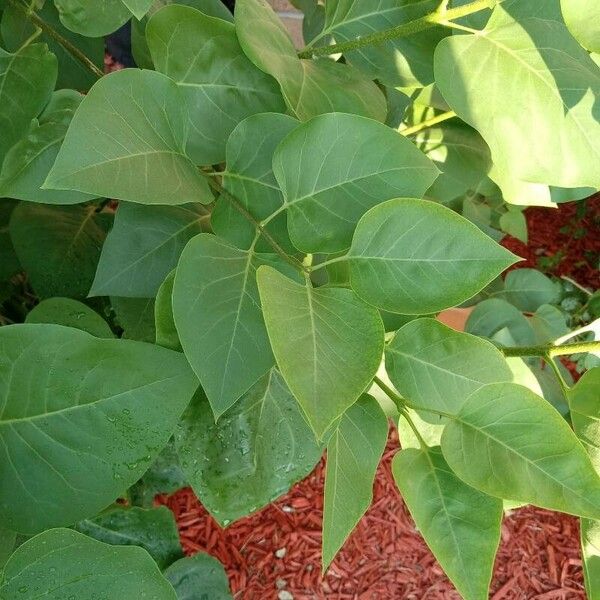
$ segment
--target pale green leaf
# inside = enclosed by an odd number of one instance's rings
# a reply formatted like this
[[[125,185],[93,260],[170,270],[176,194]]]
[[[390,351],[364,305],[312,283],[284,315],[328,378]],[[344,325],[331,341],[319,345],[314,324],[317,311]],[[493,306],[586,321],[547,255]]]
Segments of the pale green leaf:
[[[408,198],[388,200],[369,210],[358,223],[348,256],[350,266],[352,287],[364,300],[386,310],[408,314],[432,313],[462,303],[482,289],[506,268],[518,260],[514,255],[494,242],[474,225],[451,210],[432,202]]]
[[[57,74],[57,60],[45,44],[30,44],[24,46],[13,55],[0,48],[0,130],[2,134],[0,138],[0,165],[8,150],[26,134],[32,121],[42,110],[49,100],[55,85]]]
[[[225,525],[260,509],[288,491],[292,485],[309,474],[321,457],[322,450],[305,420],[297,403],[278,371],[273,368],[250,388],[240,399],[215,422],[211,408],[205,396],[199,391],[186,411],[176,435],[177,447],[182,467],[187,479],[204,506],[220,524]]]
[[[267,330],[275,358],[283,376],[300,405],[317,436],[320,440],[330,425],[354,403],[375,375],[383,352],[384,328],[377,310],[363,302],[350,289],[332,288],[313,288],[310,281],[299,284],[266,265],[258,269],[257,277]]]
[[[152,0],[53,0],[59,12],[60,19],[64,26],[74,32],[89,37],[98,37],[107,35],[117,30],[134,15],[139,19],[143,17],[150,7]]]
[[[257,254],[252,250],[244,252],[209,234],[200,234],[190,241],[183,252],[177,268],[172,296],[174,318],[185,355],[199,378],[217,419],[245,392],[275,364],[263,318],[256,281],[256,270],[260,265],[269,264],[288,272],[292,269],[275,254]]]
[[[451,468],[463,481],[484,492],[497,497],[530,503],[548,509],[591,518],[600,518],[600,480],[584,448],[561,415],[544,400],[526,388],[512,383],[489,384],[475,392],[465,401],[458,414],[445,426],[441,441],[443,454]]]
[[[363,71],[372,79],[378,79],[388,85],[396,87],[421,87],[433,82],[433,56],[436,45],[449,32],[444,27],[434,26],[424,31],[406,36],[396,38],[344,53],[349,62]],[[380,31],[396,27],[434,12],[440,5],[439,0],[380,0],[330,0],[325,4],[326,12],[325,26],[317,40],[332,35],[336,43],[350,41]]]
[[[273,113],[265,113],[248,117],[235,128],[227,141],[226,152],[227,169],[223,174],[223,185],[259,222],[267,218],[283,204],[283,196],[272,170],[273,155],[277,146],[299,123],[296,119],[286,115]],[[226,197],[220,196],[211,215],[211,223],[216,234],[240,248],[249,248],[254,240],[255,228]],[[287,232],[287,218],[284,212],[266,224],[267,231],[285,248],[293,250]],[[261,238],[256,245],[258,251],[272,251],[272,247]]]
[[[40,297],[64,296],[83,299],[88,295],[112,215],[96,212],[95,206],[56,206],[28,203],[21,203],[13,211],[10,223],[10,232],[14,247],[21,264],[27,273],[32,286]]]
[[[561,286],[544,274],[536,269],[526,268],[516,269],[508,273],[505,279],[505,285],[504,296],[507,301],[514,305],[520,310],[526,312],[534,312],[544,304],[555,304],[559,302],[561,298]]]
[[[209,165],[221,162],[225,159],[225,145],[228,137],[239,122],[251,115],[264,112],[284,112],[285,105],[276,81],[255,66],[244,54],[237,39],[234,25],[224,20],[208,16],[193,8],[182,6],[172,5],[164,8],[152,16],[146,28],[146,38],[156,69],[173,79],[179,86],[188,106],[190,118],[190,133],[187,144],[187,153],[196,164]]]
[[[189,116],[184,97],[175,82],[160,73],[130,69],[125,69],[106,76],[97,82],[83,100],[74,116],[56,161],[44,185],[45,188],[75,190],[111,198],[146,204],[183,204],[195,202],[207,203],[212,201],[212,196],[205,180],[184,152],[189,133]]]
[[[375,399],[369,395],[364,395],[346,410],[336,425],[327,445],[327,462],[324,494],[322,556],[324,571],[329,565],[372,502],[375,474],[386,444],[388,433],[388,424],[386,416]]]
[[[87,519],[79,522],[73,527],[79,532],[105,543],[120,546],[139,546],[146,550],[157,564],[160,569],[164,569],[183,556],[177,528],[173,514],[165,505],[156,508],[146,509],[135,507],[117,507],[104,512],[92,519]]]
[[[95,600],[100,593],[103,600],[122,600],[126,598],[147,598],[153,600],[178,600],[175,592],[170,584],[161,574],[156,564],[144,549],[133,547],[117,547],[94,540],[80,533],[67,529],[52,529],[38,535],[22,544],[8,561],[4,573],[5,578],[0,587],[0,599],[5,600],[32,600],[43,597],[83,600]]]
[[[172,299],[175,274],[175,269],[166,276],[158,291],[155,302],[155,319],[156,341],[158,345],[178,351],[182,351],[181,345],[175,323],[173,313]]]
[[[499,225],[503,232],[508,234],[526,244],[528,243],[528,231],[527,222],[523,212],[516,210],[510,210],[510,209],[499,217]]]
[[[273,160],[273,170],[285,197],[290,237],[295,246],[304,252],[334,252],[349,247],[356,223],[369,208],[389,199],[404,196],[421,197],[437,176],[437,169],[409,140],[379,122],[355,115],[333,113],[316,117],[298,127],[286,137],[276,150]]]
[[[408,449],[401,450],[393,459],[392,468],[394,478],[421,534],[444,570],[465,600],[487,600],[494,561],[500,538],[500,528],[503,511],[502,501],[474,489],[459,479],[448,466],[439,447]]]
[[[63,297],[53,297],[42,301],[29,312],[25,320],[26,323],[52,323],[80,329],[100,338],[114,338],[115,336],[107,322],[93,309],[79,301]]]
[[[385,349],[386,369],[391,381],[400,394],[419,406],[456,414],[468,396],[486,384],[512,380],[512,373],[503,356],[490,342],[465,333],[458,332],[433,319],[425,318],[412,321],[400,329]],[[420,415],[427,420],[434,418],[432,413]]]
[[[233,600],[229,587],[229,581],[225,570],[219,561],[211,555],[200,552],[192,556],[183,558],[177,561],[164,571],[165,578],[171,583],[177,594],[177,600]]]
[[[124,489],[139,479],[171,435],[197,384],[196,380],[182,355],[159,347],[131,341],[100,339],[76,329],[46,324],[24,324],[0,328],[0,379],[2,383],[0,411],[0,518],[6,527],[24,533],[33,533],[52,526],[67,525],[95,514],[115,500]]]
[[[199,204],[169,207],[157,206],[144,206],[126,203],[121,203],[116,213],[113,227],[109,233],[103,246],[98,266],[89,296],[115,295],[114,296],[147,298],[155,296],[160,285],[166,276],[176,265],[183,249],[189,240],[205,228],[209,213],[206,208]]]
[[[587,598],[589,600],[598,600],[600,597],[600,522],[587,519],[581,519],[580,526],[580,535],[585,587]]]
[[[29,130],[7,153],[0,172],[0,194],[8,197],[41,203],[56,204],[77,204],[93,198],[93,196],[75,191],[42,189],[41,187],[53,165],[75,111],[84,96],[72,90],[59,90],[54,93],[44,111],[38,119],[32,120]]]
[[[322,113],[341,112],[357,114],[381,121],[385,121],[386,107],[385,96],[374,83],[352,67],[326,59],[320,60],[302,60],[298,58],[290,36],[282,23],[266,0],[237,0],[235,14],[236,34],[246,55],[260,69],[274,77],[278,82],[287,105],[293,116],[303,121]]]
[[[600,4],[594,0],[561,0],[561,7],[563,16],[566,24],[571,33],[580,43],[584,47],[591,52],[600,52]]]
[[[479,131],[490,147],[493,159],[499,171],[517,180],[563,187],[600,186],[600,173],[597,166],[600,155],[600,122],[597,118],[597,99],[600,92],[600,71],[586,52],[572,37],[554,8],[554,2],[540,3],[534,0],[498,4],[483,34],[450,36],[441,41],[435,52],[436,82],[449,105],[461,118]]]

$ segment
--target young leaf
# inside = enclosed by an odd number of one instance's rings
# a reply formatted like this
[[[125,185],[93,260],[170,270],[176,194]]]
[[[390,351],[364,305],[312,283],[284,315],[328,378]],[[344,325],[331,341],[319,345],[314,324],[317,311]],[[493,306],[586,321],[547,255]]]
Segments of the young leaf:
[[[215,423],[210,405],[200,390],[184,414],[179,428],[176,433],[176,443],[182,467],[186,477],[205,507],[220,524],[225,525],[258,510],[288,491],[292,485],[310,473],[320,458],[322,452],[305,420],[297,403],[278,371],[274,367],[257,382]]]
[[[519,180],[563,187],[600,186],[600,174],[597,166],[600,153],[600,123],[595,116],[595,100],[600,92],[600,72],[585,50],[573,39],[554,8],[555,2],[545,2],[542,8],[537,0],[520,0],[497,5],[491,18],[482,34],[448,36],[438,44],[435,55],[436,82],[449,105],[461,118],[479,131],[490,147],[493,159],[499,171]]]
[[[584,48],[591,52],[600,52],[600,5],[594,0],[561,0],[561,9],[564,20],[570,32]]]
[[[270,264],[289,273],[290,267],[276,255],[239,250],[210,234],[200,234],[189,242],[182,254],[176,273],[173,291],[173,310],[175,322],[184,353],[201,382],[217,419],[263,375],[275,364],[263,318],[256,281],[256,269],[262,264]]]
[[[544,304],[556,304],[560,301],[561,295],[561,286],[544,274],[536,269],[524,268],[511,271],[507,274],[505,281],[504,296],[508,302],[514,305],[520,310],[526,312],[534,312]]]
[[[461,303],[482,289],[507,267],[516,262],[518,258],[494,242],[474,225],[451,210],[429,201],[404,198],[390,200],[371,209],[361,218],[356,229],[348,256],[352,287],[364,300],[386,310],[407,314],[432,313]]]
[[[75,191],[41,189],[43,184],[55,160],[75,111],[84,96],[72,90],[60,90],[54,92],[48,104],[38,119],[32,120],[28,132],[7,153],[0,172],[0,194],[8,197],[41,203],[56,204],[77,204],[93,198],[93,196]]]
[[[443,454],[452,470],[464,481],[475,488],[494,496],[534,504],[548,509],[591,518],[600,518],[600,480],[585,450],[561,415],[544,400],[526,388],[512,383],[496,383],[481,388],[468,397],[458,413],[445,427],[441,441]]]
[[[94,206],[55,206],[26,203],[21,203],[14,209],[10,223],[10,233],[16,253],[31,282],[32,287],[40,297],[65,296],[76,298],[83,298],[87,296],[93,280],[103,243],[112,218],[108,213],[97,213]]]
[[[166,276],[158,291],[155,302],[155,319],[156,343],[161,346],[178,351],[182,351],[182,349],[175,323],[173,313],[172,299],[175,275],[175,269]]]
[[[409,36],[395,38],[376,44],[344,53],[349,62],[374,79],[379,79],[387,85],[395,87],[421,87],[433,81],[433,55],[436,45],[448,33],[442,26],[436,26]],[[427,0],[416,2],[409,0],[357,1],[333,0],[327,2],[325,6],[326,19],[324,28],[316,40],[332,35],[337,43],[353,40],[375,32],[392,28],[422,17],[436,11],[439,6],[439,0]]]
[[[11,54],[0,48],[0,130],[2,134],[0,138],[0,165],[10,148],[24,136],[29,128],[31,120],[39,114],[49,100],[55,85],[57,74],[57,63],[56,58],[44,44],[26,44],[15,53]]]
[[[164,8],[152,16],[146,28],[146,38],[156,69],[172,78],[179,86],[186,100],[189,110],[191,126],[187,147],[188,154],[196,164],[207,165],[222,162],[225,158],[225,142],[237,124],[248,116],[263,112],[284,112],[285,105],[276,81],[255,66],[244,54],[237,39],[234,25],[224,20],[208,16],[196,9],[184,6],[171,5]]]
[[[392,468],[395,481],[423,537],[442,567],[465,600],[487,600],[494,560],[500,539],[500,528],[503,511],[502,501],[472,488],[459,479],[448,466],[439,447],[409,448],[400,451],[393,459]]]
[[[383,352],[384,328],[377,310],[360,300],[351,290],[338,288],[314,288],[308,279],[304,284],[298,284],[269,266],[258,268],[257,277],[266,326],[277,363],[286,382],[302,408],[312,429],[320,440],[332,423],[354,403],[375,375]]]
[[[183,95],[175,82],[160,73],[130,69],[110,73],[99,80],[84,98],[74,116],[55,163],[43,187],[49,189],[76,190],[106,197],[145,204],[183,204],[195,202],[208,203],[212,201],[212,196],[205,180],[185,153],[189,130],[189,115]]]
[[[237,126],[227,140],[226,153],[227,168],[223,175],[223,186],[229,192],[259,221],[266,219],[283,204],[283,196],[273,173],[272,168],[273,155],[278,144],[299,124],[297,120],[287,115],[272,113],[252,115]],[[243,249],[251,247],[255,234],[255,228],[226,197],[220,196],[211,215],[211,223],[214,231],[218,236]],[[283,247],[293,251],[287,232],[287,219],[285,212],[270,221],[265,227],[268,231]],[[272,251],[272,247],[261,238],[256,247],[258,251]]]
[[[386,200],[402,196],[421,197],[437,176],[437,169],[408,139],[381,123],[355,115],[332,113],[318,116],[301,125],[286,137],[276,150],[273,160],[273,170],[285,197],[290,237],[296,248],[306,252],[336,252],[349,247],[356,223],[368,209]]]
[[[163,506],[150,509],[146,509],[135,507],[118,507],[102,513],[94,518],[80,521],[74,526],[77,531],[105,543],[118,546],[138,546],[147,551],[157,564],[160,569],[164,569],[183,556],[177,528],[173,513],[167,508]]]
[[[116,315],[116,319],[118,323],[123,329],[123,338],[139,341],[154,343],[156,336],[154,314],[155,302],[155,298],[142,298],[110,297],[111,303]]]
[[[434,410],[438,409],[453,414],[457,413],[467,397],[473,392],[489,383],[512,380],[512,373],[502,354],[490,343],[475,336],[455,331],[433,319],[424,318],[412,321],[400,329],[385,349],[386,369],[391,381],[400,394],[416,404]],[[423,413],[422,417],[427,420],[440,421],[430,413]]]
[[[373,82],[351,67],[329,60],[300,60],[286,29],[266,0],[237,0],[235,11],[235,25],[239,42],[248,58],[260,69],[274,77],[278,82],[287,105],[293,116],[303,121],[322,113],[337,112],[357,114],[381,121],[385,121],[386,107],[385,96]]]
[[[497,298],[490,298],[479,303],[468,317],[465,327],[465,331],[480,337],[485,337],[499,342],[503,342],[504,333],[508,333],[513,343],[507,345],[535,345],[535,333],[531,324],[519,309],[504,300]]]
[[[140,20],[150,8],[153,0],[105,0],[98,2],[91,0],[53,0],[59,12],[60,19],[65,27],[76,33],[90,37],[101,37],[116,31],[133,16]]]
[[[323,553],[323,572],[327,569],[337,553],[372,502],[375,474],[386,444],[388,432],[388,424],[386,416],[375,399],[368,395],[364,395],[346,410],[336,425],[327,445],[327,460],[324,499],[322,555]]]
[[[114,295],[114,296],[147,298],[155,296],[164,278],[176,265],[182,250],[190,239],[203,231],[209,214],[206,208],[199,204],[169,207],[155,206],[144,206],[126,203],[121,203],[115,215],[114,225],[103,246],[97,270],[89,295],[94,296]]]
[[[0,407],[0,435],[2,454],[0,462],[0,517],[7,528],[24,533],[34,533],[48,527],[66,525],[91,516],[115,500],[122,491],[140,477],[167,441],[198,383],[182,355],[159,347],[129,341],[100,339],[78,330],[56,325],[33,324],[0,327],[0,374],[2,403]]]
[[[75,598],[79,600],[94,600],[101,592],[103,600],[121,600],[125,598],[150,598],[154,600],[178,600],[175,592],[146,551],[137,547],[119,547],[99,542],[75,531],[60,528],[46,531],[27,541],[18,548],[5,566],[4,579],[0,586],[0,598],[30,600],[47,596],[66,598]]]
[[[174,563],[163,572],[165,577],[171,584],[177,593],[177,600],[234,600],[229,588],[228,577],[221,563],[211,555],[200,552],[189,557],[182,558]]]
[[[107,322],[94,310],[81,302],[70,298],[54,297],[42,301],[28,313],[25,322],[34,324],[47,323],[62,325],[79,329],[100,338],[114,338],[115,336]]]

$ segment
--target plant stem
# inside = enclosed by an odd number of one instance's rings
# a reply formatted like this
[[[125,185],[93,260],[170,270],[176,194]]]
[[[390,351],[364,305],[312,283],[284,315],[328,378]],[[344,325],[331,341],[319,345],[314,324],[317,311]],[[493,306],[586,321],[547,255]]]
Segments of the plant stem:
[[[544,361],[550,366],[554,373],[566,398],[569,394],[570,389],[565,380],[557,364],[555,363],[553,358],[549,356],[545,356]]]
[[[468,4],[443,11],[437,11],[420,18],[389,29],[366,35],[362,37],[337,44],[313,48],[307,47],[298,53],[299,58],[317,57],[346,52],[372,45],[381,44],[392,39],[408,36],[420,32],[438,25],[442,25],[448,21],[459,18],[490,7],[492,3],[490,0],[476,0]]]
[[[243,205],[236,197],[225,189],[214,177],[214,173],[206,172],[200,169],[199,172],[204,176],[210,187],[220,195],[226,198],[255,228],[258,234],[262,235],[275,251],[278,254],[287,262],[302,272],[309,273],[309,270],[300,261],[286,253],[285,251],[263,226]]]
[[[437,124],[457,116],[454,111],[448,111],[441,114],[437,115],[418,124],[411,127],[408,127],[398,131],[403,135],[407,136],[412,135],[419,132],[423,130],[434,126]]]
[[[22,4],[17,0],[7,0],[8,4],[23,13],[33,24],[58,43],[78,61],[86,68],[92,72],[98,79],[104,75],[103,71],[96,66],[86,55],[67,39],[64,37],[35,13]]]
[[[397,407],[400,412],[402,411],[407,404],[404,398],[399,395],[380,378],[376,375],[373,379],[373,381],[394,403]]]
[[[418,430],[412,419],[408,413],[405,409],[400,409],[399,412],[402,417],[406,420],[416,437],[420,445],[423,450],[427,450],[428,446]]]
[[[600,341],[589,341],[587,342],[579,342],[555,346],[555,345],[528,346],[516,347],[511,347],[501,348],[501,350],[506,357],[532,356],[547,357],[551,358],[559,356],[590,352],[600,352]]]

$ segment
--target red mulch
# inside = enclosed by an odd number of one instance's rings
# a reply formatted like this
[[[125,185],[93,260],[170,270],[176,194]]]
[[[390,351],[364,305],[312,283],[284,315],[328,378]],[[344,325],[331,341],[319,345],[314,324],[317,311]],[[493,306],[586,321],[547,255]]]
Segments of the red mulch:
[[[320,551],[325,459],[285,496],[262,510],[221,530],[189,489],[156,499],[175,512],[184,549],[189,555],[199,551],[207,551],[224,563],[235,598],[246,600],[391,600],[461,600],[419,535],[394,483],[390,468],[391,459],[399,447],[396,430],[392,428],[387,448],[375,482],[373,503],[324,577],[320,573]],[[506,516],[502,528],[502,539],[495,566],[490,596],[492,600],[576,600],[585,598],[580,557],[578,521],[572,517],[527,506]],[[577,216],[577,203],[562,205],[559,209],[529,208],[526,212],[529,230],[529,246],[507,237],[502,244],[527,260],[518,266],[539,266],[540,258],[553,256],[560,252],[561,259],[545,269],[557,275],[568,275],[581,284],[597,289],[600,285],[597,267],[600,254],[600,195],[589,202],[585,215]]]

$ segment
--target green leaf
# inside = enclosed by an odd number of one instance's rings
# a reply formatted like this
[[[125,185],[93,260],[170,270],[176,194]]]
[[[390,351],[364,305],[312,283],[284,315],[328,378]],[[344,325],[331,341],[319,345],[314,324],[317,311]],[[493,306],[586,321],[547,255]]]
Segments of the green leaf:
[[[189,242],[182,254],[176,273],[172,297],[174,318],[184,352],[197,375],[208,398],[216,419],[220,416],[263,375],[275,364],[263,318],[256,281],[256,269],[262,264],[270,264],[289,273],[290,267],[276,255],[240,250],[209,234],[200,234]]]
[[[166,568],[175,561],[182,558],[183,554],[173,513],[165,506],[148,509],[133,507],[120,507],[109,510],[92,519],[80,521],[74,526],[77,531],[105,543],[120,546],[139,546],[148,552],[161,570]]]
[[[130,341],[100,339],[78,330],[57,325],[27,324],[0,327],[2,402],[0,416],[0,434],[2,453],[0,464],[0,517],[4,525],[15,531],[29,534],[52,526],[66,525],[93,515],[116,499],[122,491],[140,477],[167,441],[198,383],[182,355],[159,347]]]
[[[56,206],[26,203],[21,203],[13,211],[10,223],[10,233],[16,253],[36,293],[41,297],[64,296],[75,298],[83,298],[87,296],[93,280],[102,247],[112,216],[107,213],[98,213],[94,206]]]
[[[0,281],[5,281],[21,269],[18,257],[15,252],[9,231],[9,223],[12,212],[18,203],[12,199],[0,199],[0,256],[2,256],[0,263]]]
[[[372,79],[378,79],[387,85],[398,87],[421,87],[433,82],[433,56],[436,45],[447,33],[444,27],[436,26],[424,31],[404,37],[396,38],[344,53],[349,62],[362,70]],[[317,39],[332,35],[337,43],[351,41],[377,31],[393,28],[435,12],[439,6],[439,0],[386,0],[382,1],[364,0],[335,0],[326,2],[326,16],[325,27]]]
[[[60,19],[64,26],[74,32],[89,37],[98,37],[107,35],[117,30],[133,16],[140,20],[150,8],[153,0],[104,0],[100,2],[93,0],[53,0],[59,12]]]
[[[326,59],[320,60],[300,60],[286,29],[266,0],[237,0],[235,14],[236,32],[241,46],[248,57],[257,67],[277,80],[286,103],[293,116],[303,121],[322,113],[337,112],[357,114],[381,121],[385,121],[386,109],[385,96],[374,83],[352,67]]]
[[[124,330],[123,337],[132,340],[154,343],[156,338],[155,321],[154,313],[155,303],[154,298],[141,298],[111,297],[111,303],[116,315],[117,321]]]
[[[258,269],[257,278],[266,326],[277,363],[286,382],[302,408],[312,429],[320,440],[331,424],[355,402],[375,375],[383,353],[384,327],[377,310],[360,300],[351,290],[338,288],[313,288],[309,280],[300,285],[271,268],[265,266]]]
[[[465,331],[480,337],[485,337],[506,345],[519,345],[526,346],[535,344],[535,333],[531,324],[519,309],[504,300],[497,298],[489,298],[479,303],[469,316],[465,325]],[[505,333],[509,334],[510,343],[506,343]]]
[[[103,77],[90,90],[76,112],[54,165],[43,188],[76,190],[106,197],[145,204],[184,204],[194,202],[208,203],[213,200],[208,185],[193,163],[184,153],[189,133],[189,116],[184,98],[176,83],[160,73],[130,69],[125,69]]]
[[[331,562],[372,502],[375,474],[386,444],[388,433],[388,422],[384,413],[375,399],[369,395],[364,395],[346,410],[335,427],[327,445],[327,459],[324,500],[322,555],[323,553],[323,572],[327,569]]]
[[[155,319],[156,343],[161,346],[178,351],[182,351],[182,349],[175,323],[173,312],[172,299],[175,275],[175,270],[172,270],[167,276],[161,285],[156,296],[155,307]]]
[[[75,111],[84,96],[71,90],[61,90],[54,92],[48,104],[38,119],[32,120],[29,130],[7,153],[0,172],[0,195],[39,203],[58,204],[77,204],[93,198],[93,196],[75,191],[62,191],[42,189],[43,184],[55,160]]]
[[[546,2],[542,8],[536,0],[521,0],[497,5],[483,34],[450,36],[441,41],[435,52],[436,82],[449,105],[460,117],[479,131],[490,147],[494,162],[500,172],[518,180],[562,187],[600,186],[600,176],[597,166],[600,155],[600,126],[595,107],[600,90],[600,71],[585,51],[572,37],[560,19],[560,12],[553,9],[554,2]]]
[[[14,549],[18,534],[6,530],[0,529],[0,579],[1,577],[1,573],[13,550]]]
[[[432,313],[462,303],[482,289],[506,268],[519,259],[511,253],[495,243],[475,226],[449,209],[428,201],[404,198],[390,200],[369,210],[358,223],[348,256],[350,266],[352,287],[364,300],[388,311],[409,314]]]
[[[206,208],[199,204],[169,207],[155,206],[144,206],[126,203],[121,203],[116,213],[113,227],[105,241],[93,284],[90,291],[90,296],[114,295],[114,296],[147,298],[155,296],[162,282],[168,273],[173,270],[186,243],[205,228],[209,213]]]
[[[401,196],[421,197],[437,176],[437,169],[410,141],[385,125],[356,115],[333,113],[319,116],[300,126],[287,136],[276,150],[273,161],[273,170],[285,197],[290,237],[296,247],[306,252],[336,252],[349,247],[356,223],[368,209],[384,201]]]
[[[497,497],[530,503],[545,508],[591,518],[600,518],[600,480],[585,450],[561,415],[544,400],[526,388],[511,382],[486,385],[470,395],[456,416],[446,425],[441,441],[443,454],[452,470],[466,483],[484,492]]]
[[[40,597],[75,598],[79,600],[94,600],[101,592],[103,600],[117,600],[146,597],[153,600],[177,600],[174,590],[161,574],[157,566],[145,550],[134,547],[117,547],[102,543],[69,529],[52,529],[36,536],[19,547],[9,560],[5,568],[3,583],[0,587],[0,598],[5,599],[33,600]]]
[[[292,485],[309,474],[321,457],[322,452],[304,418],[296,401],[278,371],[273,368],[215,422],[209,403],[201,392],[197,393],[184,415],[175,437],[183,471],[203,505],[221,525],[226,525],[265,506],[289,490]]]
[[[561,286],[538,270],[527,268],[519,268],[508,273],[505,279],[505,285],[504,296],[507,301],[514,305],[520,310],[526,312],[534,312],[544,304],[557,304],[561,298]]]
[[[564,20],[569,30],[582,46],[591,52],[600,52],[600,5],[593,0],[561,0],[561,7]]]
[[[566,322],[567,316],[560,309],[555,306],[546,304],[539,307],[533,315],[528,319],[534,331],[536,344],[547,344],[554,341],[570,332]]]
[[[583,562],[583,567],[586,596],[589,600],[597,600],[600,596],[600,522],[587,519],[581,519],[580,525],[581,547]]]
[[[58,90],[65,88],[86,91],[95,83],[97,77],[65,48],[51,36],[42,31],[36,40],[47,44],[50,51],[56,56],[58,64],[58,74],[56,84]],[[36,13],[45,22],[80,51],[94,64],[102,71],[104,64],[104,40],[100,38],[91,38],[78,35],[65,28],[60,21],[58,12],[53,1],[47,1]],[[6,49],[15,53],[34,34],[36,27],[20,9],[8,5],[2,13],[1,26],[2,38]]]
[[[42,110],[49,100],[55,85],[57,74],[57,64],[56,57],[50,52],[45,44],[27,44],[15,53],[11,54],[0,48],[0,130],[3,134],[0,138],[0,165],[8,150],[26,134],[32,121]]]
[[[25,323],[52,323],[71,327],[85,331],[96,337],[103,338],[114,338],[115,336],[107,322],[95,311],[81,302],[70,298],[54,297],[42,301],[27,314]]]
[[[277,146],[299,123],[296,119],[283,114],[265,113],[248,117],[235,128],[227,141],[226,152],[227,169],[223,174],[223,186],[230,193],[260,222],[265,219],[283,205],[283,196],[272,170],[273,155]],[[249,248],[254,240],[255,228],[226,197],[220,196],[211,215],[211,223],[214,231],[218,236],[243,249]],[[287,231],[287,218],[284,212],[266,225],[267,231],[285,248],[293,250]],[[256,245],[258,251],[272,251],[272,247],[261,238]]]
[[[433,319],[424,318],[412,321],[401,328],[385,349],[386,369],[391,381],[400,394],[420,406],[457,414],[468,395],[487,384],[512,380],[512,373],[502,354],[491,343],[469,334],[457,332]],[[423,412],[422,417],[426,420],[439,419]]]
[[[421,534],[444,570],[465,600],[487,600],[494,561],[500,538],[500,529],[503,512],[503,505],[501,500],[480,492],[461,481],[450,469],[438,446],[433,448],[403,449],[393,458],[392,469],[395,481],[410,511]]]
[[[510,207],[509,210],[501,215],[499,219],[499,224],[503,232],[508,234],[526,244],[528,243],[528,231],[527,222],[523,212],[516,210],[510,210]]]
[[[156,69],[173,79],[179,86],[189,108],[191,127],[187,147],[188,154],[196,164],[209,165],[225,161],[225,141],[238,123],[248,116],[263,112],[284,112],[285,105],[276,81],[255,66],[244,54],[237,39],[234,25],[224,20],[208,16],[193,8],[183,6],[171,5],[160,10],[150,19],[146,28],[146,38]]]
[[[183,558],[177,561],[164,571],[164,575],[176,591],[178,600],[232,600],[233,596],[230,591],[228,577],[221,563],[216,558],[201,552],[189,557]]]

